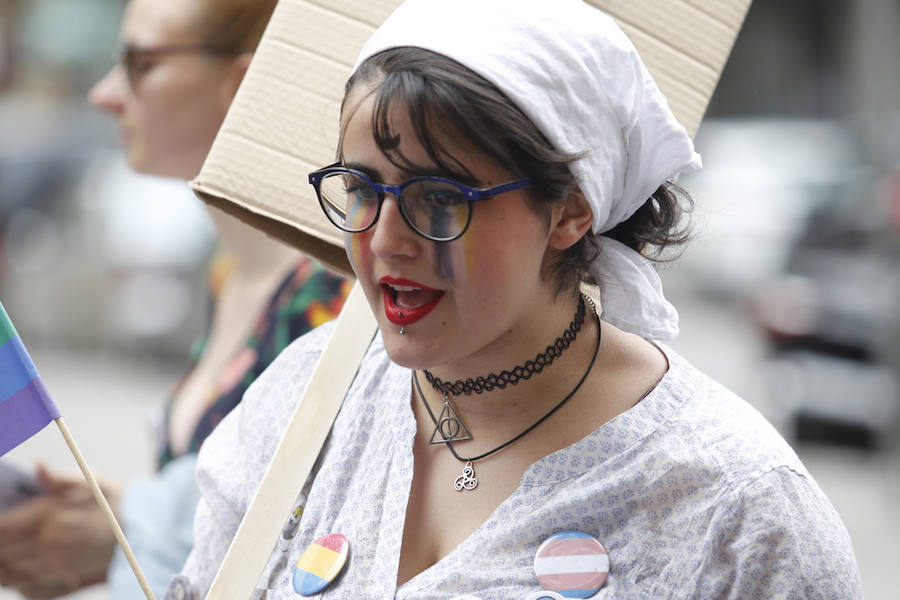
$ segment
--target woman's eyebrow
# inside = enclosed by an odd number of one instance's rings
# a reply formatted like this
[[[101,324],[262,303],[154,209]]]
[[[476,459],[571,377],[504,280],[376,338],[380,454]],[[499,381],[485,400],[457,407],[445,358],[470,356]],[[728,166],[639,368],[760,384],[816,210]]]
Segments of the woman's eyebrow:
[[[462,180],[458,174],[449,172],[447,170],[437,166],[426,168],[416,167],[412,170],[403,171],[412,177],[439,177],[462,182]]]
[[[438,177],[455,181],[467,185],[476,186],[482,183],[470,176],[465,176],[461,174],[451,173],[437,165],[430,167],[421,167],[417,165],[411,165],[410,168],[397,167],[403,175],[405,180],[418,177]],[[381,174],[376,170],[362,163],[350,162],[341,162],[343,166],[363,173],[372,180],[380,183],[384,183]]]
[[[342,159],[341,165],[346,168],[361,172],[373,180],[380,182],[381,176],[378,171],[362,163],[350,162],[344,162]]]
[[[451,170],[447,164],[439,165],[423,166],[411,164],[409,169],[403,169],[403,172],[410,177],[438,177],[471,186],[477,186],[482,183],[464,167],[462,170]]]

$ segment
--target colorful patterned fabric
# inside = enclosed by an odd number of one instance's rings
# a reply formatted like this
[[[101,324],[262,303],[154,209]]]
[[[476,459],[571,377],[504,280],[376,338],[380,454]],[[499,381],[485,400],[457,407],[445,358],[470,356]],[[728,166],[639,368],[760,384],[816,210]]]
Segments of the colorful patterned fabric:
[[[209,407],[196,425],[188,450],[189,454],[197,452],[205,439],[225,416],[240,403],[245,391],[283,349],[299,336],[337,316],[352,285],[349,281],[327,270],[311,259],[305,258],[298,263],[297,267],[282,283],[272,297],[263,315],[246,345],[229,361],[210,393]],[[211,270],[211,315],[217,294],[227,276],[228,267],[219,262]],[[187,373],[173,391],[173,397],[195,367],[207,344],[208,331],[192,345],[192,362]],[[175,457],[165,436],[158,460],[160,469]],[[168,432],[168,415],[163,432]]]

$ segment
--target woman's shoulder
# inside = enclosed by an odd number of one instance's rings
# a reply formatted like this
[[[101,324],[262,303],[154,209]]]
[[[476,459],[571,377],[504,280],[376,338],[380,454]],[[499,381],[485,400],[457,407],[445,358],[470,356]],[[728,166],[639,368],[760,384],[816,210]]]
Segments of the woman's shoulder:
[[[570,484],[590,500],[591,509],[600,521],[621,519],[623,530],[609,535],[609,541],[624,563],[642,560],[638,549],[656,546],[660,557],[668,556],[660,568],[672,581],[681,580],[685,590],[695,587],[701,597],[783,597],[786,590],[814,589],[825,597],[859,598],[859,577],[849,536],[838,514],[790,446],[752,405],[703,373],[670,348],[662,347],[669,361],[669,370],[651,393],[631,409],[613,419],[585,440],[590,455],[575,456],[594,466]],[[572,465],[553,465],[562,474]],[[767,573],[762,580],[754,574]],[[807,575],[818,581],[806,581]]]
[[[805,475],[806,471],[796,454],[770,423],[748,402],[697,369],[686,359],[670,348],[657,344],[669,366],[657,383],[634,405],[605,422],[583,439],[535,464],[528,475],[536,481],[547,482],[568,478],[572,473],[595,469],[603,484],[609,469],[627,479],[626,473],[665,472],[678,475],[682,480],[702,482],[704,488],[713,485],[717,488],[708,492],[715,494],[738,488],[746,482],[777,468],[784,467]]]
[[[676,352],[666,349],[672,365],[670,392],[682,400],[680,411],[675,411],[663,436],[677,436],[684,451],[671,467],[693,475],[702,474],[707,489],[699,495],[712,502],[714,540],[709,543],[743,549],[717,567],[710,562],[710,568],[732,577],[735,567],[741,576],[740,586],[747,592],[739,597],[750,597],[763,586],[768,591],[797,585],[787,579],[798,577],[794,566],[802,565],[803,576],[818,580],[806,582],[810,589],[828,590],[827,597],[858,598],[860,584],[851,541],[838,513],[790,445],[754,406],[693,366]],[[771,574],[769,582],[757,582],[747,574],[752,572],[751,562],[757,565],[768,564],[764,571]]]
[[[663,348],[671,366],[657,390],[674,409],[660,428],[660,436],[676,436],[680,441],[693,447],[693,458],[705,462],[704,466],[716,471],[723,482],[735,486],[780,467],[785,467],[808,477],[806,469],[794,451],[772,424],[747,400],[696,368],[686,359],[670,348]]]

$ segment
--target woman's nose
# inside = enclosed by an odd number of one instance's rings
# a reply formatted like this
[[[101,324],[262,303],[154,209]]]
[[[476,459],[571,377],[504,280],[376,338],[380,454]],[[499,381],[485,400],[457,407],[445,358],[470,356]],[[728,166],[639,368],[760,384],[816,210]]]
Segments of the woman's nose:
[[[104,76],[93,85],[88,94],[88,100],[93,106],[117,115],[123,111],[125,97],[128,92],[127,82],[123,70],[120,66],[116,65],[109,70]]]
[[[382,258],[411,257],[416,255],[420,247],[420,238],[406,222],[402,214],[396,197],[392,194],[386,194],[382,203],[380,214],[375,225],[371,241],[371,248],[373,253]]]

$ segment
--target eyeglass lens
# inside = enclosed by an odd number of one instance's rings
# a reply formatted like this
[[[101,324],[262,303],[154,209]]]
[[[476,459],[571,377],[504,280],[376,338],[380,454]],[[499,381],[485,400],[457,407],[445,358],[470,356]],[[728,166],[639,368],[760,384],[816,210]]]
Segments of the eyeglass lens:
[[[404,184],[399,201],[401,211],[409,224],[420,233],[432,239],[443,240],[455,238],[463,232],[469,219],[470,206],[462,190],[451,183],[423,177]],[[324,176],[320,185],[320,191],[329,219],[344,230],[361,231],[371,226],[378,217],[379,193],[366,179],[350,172],[337,172]]]

